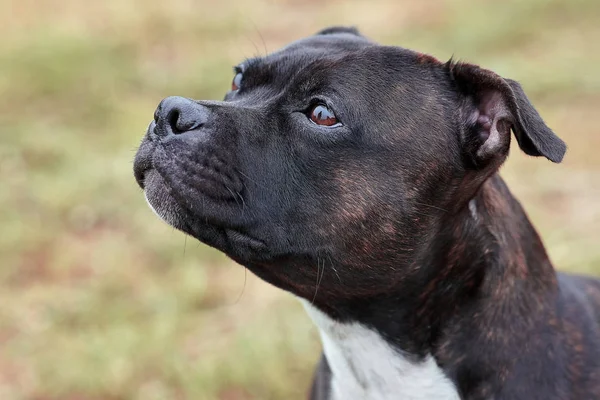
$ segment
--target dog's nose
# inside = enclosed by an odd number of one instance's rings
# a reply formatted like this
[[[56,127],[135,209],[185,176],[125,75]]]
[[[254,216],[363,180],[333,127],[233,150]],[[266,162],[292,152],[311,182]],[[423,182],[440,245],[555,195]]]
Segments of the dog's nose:
[[[162,100],[158,106],[154,114],[154,119],[156,123],[156,130],[157,134],[179,134],[199,128],[207,122],[209,114],[208,108],[189,99],[176,96],[171,96]]]

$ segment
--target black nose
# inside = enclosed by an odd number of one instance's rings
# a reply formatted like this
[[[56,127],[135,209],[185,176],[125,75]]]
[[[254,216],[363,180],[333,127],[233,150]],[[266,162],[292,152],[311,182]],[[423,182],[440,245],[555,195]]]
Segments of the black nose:
[[[154,114],[154,119],[156,123],[156,132],[164,134],[179,134],[199,128],[207,122],[209,113],[209,109],[187,98],[172,96],[162,100],[158,106]]]

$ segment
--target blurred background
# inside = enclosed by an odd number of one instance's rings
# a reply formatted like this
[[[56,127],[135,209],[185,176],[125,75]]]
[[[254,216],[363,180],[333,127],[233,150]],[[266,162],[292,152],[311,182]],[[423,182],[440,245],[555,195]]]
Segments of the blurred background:
[[[260,0],[233,1],[151,0],[127,1],[41,0],[0,0],[0,399],[73,400],[112,399],[299,399],[305,396],[320,347],[317,333],[294,298],[261,282],[222,255],[168,227],[150,212],[132,176],[132,158],[159,101],[170,94],[203,99],[221,99],[233,78],[231,66],[246,57],[260,55],[332,24],[357,25],[365,35],[381,42],[417,49],[444,60],[453,57],[477,63],[519,81],[547,122],[570,147],[563,165],[528,157],[515,148],[502,173],[540,231],[557,269],[600,275],[600,2],[596,0],[445,1],[441,0],[368,1]]]

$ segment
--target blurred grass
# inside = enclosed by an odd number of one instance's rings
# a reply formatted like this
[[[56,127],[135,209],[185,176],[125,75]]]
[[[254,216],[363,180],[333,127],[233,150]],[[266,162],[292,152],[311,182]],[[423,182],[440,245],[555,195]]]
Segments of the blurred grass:
[[[446,59],[452,56],[481,64],[521,82],[546,120],[569,145],[569,153],[561,166],[524,156],[515,148],[503,174],[538,226],[557,268],[600,275],[600,130],[596,121],[600,104],[600,4],[597,0],[421,1],[229,1],[155,0],[87,2],[72,0],[0,0],[0,281],[0,399],[225,399],[303,399],[318,352],[318,337],[298,304],[290,297],[262,283],[218,253],[165,226],[147,208],[130,172],[135,149],[160,98],[174,94],[198,98],[221,98],[232,77],[230,67],[242,58],[274,50],[290,41],[332,24],[358,25],[365,34],[381,42],[415,48]]]

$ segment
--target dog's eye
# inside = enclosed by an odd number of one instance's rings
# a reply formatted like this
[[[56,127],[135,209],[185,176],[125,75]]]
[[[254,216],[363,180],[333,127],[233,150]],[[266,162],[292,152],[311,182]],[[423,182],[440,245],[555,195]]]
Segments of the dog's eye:
[[[236,91],[240,89],[243,75],[241,74],[243,73],[239,72],[234,76],[232,83],[231,88],[232,91]]]
[[[311,108],[309,113],[309,117],[315,124],[325,126],[333,126],[339,124],[339,122],[332,110],[326,106],[322,104],[317,104]]]

